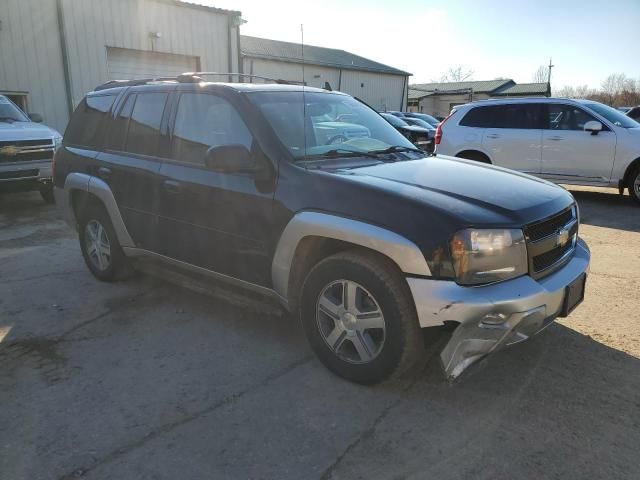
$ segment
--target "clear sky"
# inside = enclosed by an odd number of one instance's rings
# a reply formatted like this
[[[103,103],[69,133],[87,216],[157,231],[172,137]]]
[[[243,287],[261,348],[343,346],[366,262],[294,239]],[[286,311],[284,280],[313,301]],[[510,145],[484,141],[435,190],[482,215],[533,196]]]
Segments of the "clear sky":
[[[461,65],[474,72],[473,79],[483,80],[501,77],[511,78],[520,83],[531,82],[537,68],[553,59],[552,87],[585,85],[597,88],[609,73],[624,73],[631,77],[640,78],[640,0],[437,0],[190,0],[228,9],[240,10],[248,23],[240,27],[243,34],[296,42],[300,42],[300,23],[304,24],[305,44],[343,49],[412,73],[411,84],[439,79],[448,68]]]

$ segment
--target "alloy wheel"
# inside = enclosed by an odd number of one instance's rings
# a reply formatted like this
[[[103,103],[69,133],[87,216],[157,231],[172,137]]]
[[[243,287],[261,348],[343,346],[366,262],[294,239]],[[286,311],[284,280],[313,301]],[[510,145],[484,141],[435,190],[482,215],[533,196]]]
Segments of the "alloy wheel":
[[[103,271],[109,268],[111,261],[111,251],[110,242],[105,228],[96,220],[90,220],[85,227],[85,245],[88,256],[92,263],[98,270]]]

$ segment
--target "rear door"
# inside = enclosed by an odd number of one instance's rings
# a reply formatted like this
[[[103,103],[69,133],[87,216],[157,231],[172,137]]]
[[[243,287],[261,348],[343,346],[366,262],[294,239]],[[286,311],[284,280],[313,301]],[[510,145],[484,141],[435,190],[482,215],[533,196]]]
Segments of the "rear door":
[[[210,93],[183,91],[176,93],[173,124],[171,159],[164,162],[160,171],[162,182],[159,195],[158,222],[161,251],[164,255],[201,267],[260,285],[269,285],[271,276],[271,258],[267,249],[275,181],[262,182],[254,172],[240,168],[233,170],[233,158],[229,158],[231,167],[221,172],[206,165],[207,151],[213,147],[240,145],[249,150],[257,166],[268,161],[262,154],[247,125],[230,99]]]
[[[539,174],[541,166],[542,146],[542,110],[540,104],[530,103],[514,103],[488,106],[484,108],[482,121],[486,127],[483,137],[483,147],[489,154],[494,164],[526,173]]]
[[[603,130],[596,135],[584,130],[584,124],[588,121],[599,120],[578,106],[569,104],[555,103],[547,104],[546,123],[543,136],[542,167],[541,173],[543,177],[556,182],[599,183],[609,183],[615,155],[616,139],[616,134],[603,123]]]
[[[109,184],[114,194],[125,224],[137,247],[157,251],[156,219],[155,213],[158,197],[159,179],[158,175],[162,161],[163,153],[167,151],[168,139],[164,114],[169,96],[168,90],[156,91],[145,88],[131,91],[121,102],[113,119],[108,133],[104,151],[98,157],[98,164],[95,174]]]

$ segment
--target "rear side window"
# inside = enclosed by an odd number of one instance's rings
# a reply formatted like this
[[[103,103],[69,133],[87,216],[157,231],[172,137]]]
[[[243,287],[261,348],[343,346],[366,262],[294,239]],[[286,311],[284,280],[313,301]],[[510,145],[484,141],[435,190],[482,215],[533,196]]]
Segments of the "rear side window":
[[[132,112],[136,97],[136,95],[132,94],[127,99],[117,116],[112,120],[106,144],[106,148],[118,151],[122,151],[124,148],[129,121]]]
[[[460,125],[464,126],[486,128],[532,129],[542,129],[542,123],[541,106],[537,104],[510,104],[505,105],[497,105],[480,107],[476,107],[469,111],[461,121]]]
[[[107,115],[115,99],[115,95],[88,96],[81,102],[74,112],[64,135],[65,144],[69,144],[93,148],[99,147],[102,141],[103,129]]]
[[[205,155],[210,146],[243,145],[250,151],[252,144],[252,137],[246,125],[234,107],[225,99],[209,94],[203,94],[183,93],[180,97],[177,109],[173,136],[172,157],[177,160],[191,163],[204,164]]]
[[[138,92],[129,121],[125,151],[132,153],[153,156],[157,155],[160,133],[161,122],[166,102],[168,97],[168,93],[139,93]]]

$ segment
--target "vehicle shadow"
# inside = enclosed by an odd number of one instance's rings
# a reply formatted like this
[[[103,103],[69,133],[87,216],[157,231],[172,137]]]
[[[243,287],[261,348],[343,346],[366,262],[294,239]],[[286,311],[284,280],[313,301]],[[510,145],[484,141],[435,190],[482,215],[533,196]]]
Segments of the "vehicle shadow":
[[[628,195],[620,196],[616,190],[611,189],[585,190],[569,187],[568,188],[578,203],[580,208],[580,216],[581,223],[585,224],[634,232],[640,232],[640,207],[632,202]]]
[[[415,385],[377,427],[375,432],[359,444],[334,472],[335,478],[436,478],[443,479],[474,478],[640,478],[640,465],[637,461],[637,446],[640,441],[640,359],[605,345],[560,324],[555,324],[529,341],[502,351],[473,366],[454,383],[445,381],[438,365],[433,361],[417,378]],[[370,455],[384,450],[384,456]]]

